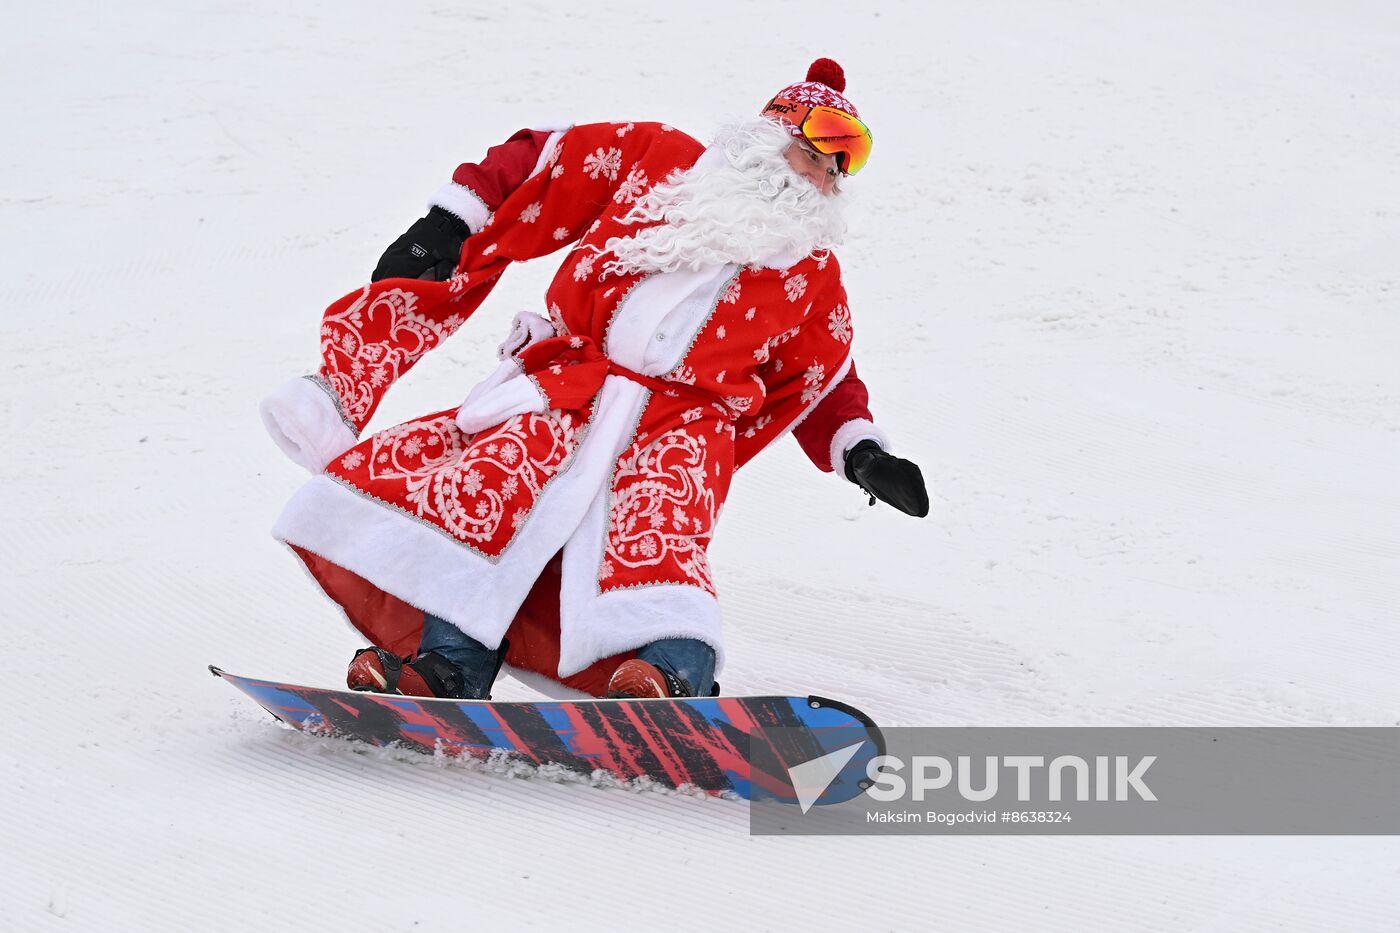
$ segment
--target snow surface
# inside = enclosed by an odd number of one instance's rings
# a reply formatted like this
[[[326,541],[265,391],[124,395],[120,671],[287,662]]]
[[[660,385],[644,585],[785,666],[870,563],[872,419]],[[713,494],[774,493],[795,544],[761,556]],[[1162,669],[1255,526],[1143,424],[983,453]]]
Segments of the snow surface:
[[[314,362],[319,310],[356,285],[455,164],[522,125],[563,120],[662,119],[700,134],[759,105],[821,53],[840,59],[879,145],[859,188],[856,238],[841,252],[856,315],[858,358],[881,422],[928,476],[934,514],[922,522],[865,504],[852,488],[811,468],[791,441],[759,458],[736,484],[713,555],[729,623],[732,692],[814,691],[843,697],[887,724],[1385,724],[1400,717],[1400,366],[1400,10],[1394,3],[994,2],[839,4],[547,5],[546,4],[11,3],[0,44],[3,388],[3,601],[10,609],[0,788],[6,806],[0,925],[14,930],[632,928],[1078,930],[1395,929],[1400,911],[1400,842],[1389,838],[749,838],[743,804],[515,778],[293,735],[203,670],[208,661],[242,673],[333,685],[357,642],[267,529],[302,475],[265,438],[254,409],[262,393]],[[453,403],[490,364],[488,353],[514,310],[537,307],[551,264],[516,269],[474,322],[389,396],[378,426]]]

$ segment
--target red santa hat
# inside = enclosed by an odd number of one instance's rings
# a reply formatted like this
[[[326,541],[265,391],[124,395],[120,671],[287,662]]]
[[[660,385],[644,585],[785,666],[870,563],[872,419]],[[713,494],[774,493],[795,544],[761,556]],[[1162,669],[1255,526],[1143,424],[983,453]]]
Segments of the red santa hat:
[[[779,91],[764,108],[763,115],[788,122],[793,135],[801,135],[795,124],[779,109],[771,107],[775,101],[784,101],[792,103],[835,108],[859,119],[859,114],[855,106],[843,95],[846,85],[844,71],[838,63],[828,58],[819,58],[810,65],[805,81],[790,85]]]

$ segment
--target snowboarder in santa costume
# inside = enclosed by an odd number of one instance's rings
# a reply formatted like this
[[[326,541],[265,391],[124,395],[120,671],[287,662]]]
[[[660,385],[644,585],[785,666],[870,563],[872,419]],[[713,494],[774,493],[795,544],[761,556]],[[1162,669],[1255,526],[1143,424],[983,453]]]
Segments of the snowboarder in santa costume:
[[[928,499],[918,466],[889,454],[850,356],[853,322],[833,248],[844,235],[842,184],[864,166],[872,145],[835,62],[820,58],[802,81],[776,93],[758,117],[723,128],[709,148],[666,124],[634,122],[523,130],[457,171],[420,219],[384,253],[371,283],[331,304],[322,318],[320,371],[280,387],[262,403],[263,420],[283,451],[315,474],[291,499],[273,529],[373,646],[356,653],[346,679],[354,689],[443,697],[486,698],[503,663],[596,696],[709,696],[723,659],[720,614],[706,553],[734,471],[789,430],[816,464],[910,515],[927,515]],[[387,388],[475,313],[508,264],[567,249],[539,312],[519,312],[498,351],[499,365],[455,406],[360,438]]]

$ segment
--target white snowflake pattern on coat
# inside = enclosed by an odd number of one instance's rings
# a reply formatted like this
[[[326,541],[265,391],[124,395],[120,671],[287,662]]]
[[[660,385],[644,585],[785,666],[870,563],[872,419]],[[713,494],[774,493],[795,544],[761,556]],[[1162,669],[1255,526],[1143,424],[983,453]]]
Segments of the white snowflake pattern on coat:
[[[850,343],[852,339],[852,326],[850,310],[843,304],[839,304],[828,314],[828,329],[833,338],[843,343]]]
[[[519,219],[524,223],[534,223],[539,217],[542,211],[543,204],[537,201],[530,204],[522,210]]]
[[[592,273],[594,265],[598,259],[598,254],[587,250],[582,250],[579,260],[573,273],[573,279],[576,281],[582,281],[588,278]]]
[[[820,393],[825,377],[826,370],[824,365],[815,361],[804,374],[804,387],[801,397],[802,403],[806,404],[816,399]]]
[[[591,178],[596,179],[603,174],[610,181],[615,181],[621,167],[622,150],[615,147],[610,148],[605,151],[602,147],[598,147],[595,152],[585,157],[584,164],[584,170]]]
[[[470,275],[464,272],[455,274],[449,278],[448,283],[450,292],[455,296],[451,299],[454,303],[459,301],[467,294],[467,286],[470,281]],[[462,323],[459,317],[457,324]]]
[[[614,202],[620,204],[629,204],[634,202],[649,188],[649,183],[646,173],[638,165],[634,164],[627,176],[620,184],[613,197]]]
[[[784,286],[788,301],[795,303],[806,293],[808,283],[805,274],[799,273],[786,279]]]

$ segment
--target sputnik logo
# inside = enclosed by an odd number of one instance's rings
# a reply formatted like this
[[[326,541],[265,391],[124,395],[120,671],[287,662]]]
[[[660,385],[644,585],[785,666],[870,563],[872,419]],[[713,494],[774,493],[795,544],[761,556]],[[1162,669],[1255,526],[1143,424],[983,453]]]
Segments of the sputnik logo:
[[[796,794],[803,814],[807,813],[832,783],[845,766],[865,743],[865,740],[789,768],[788,772],[791,784]]]

